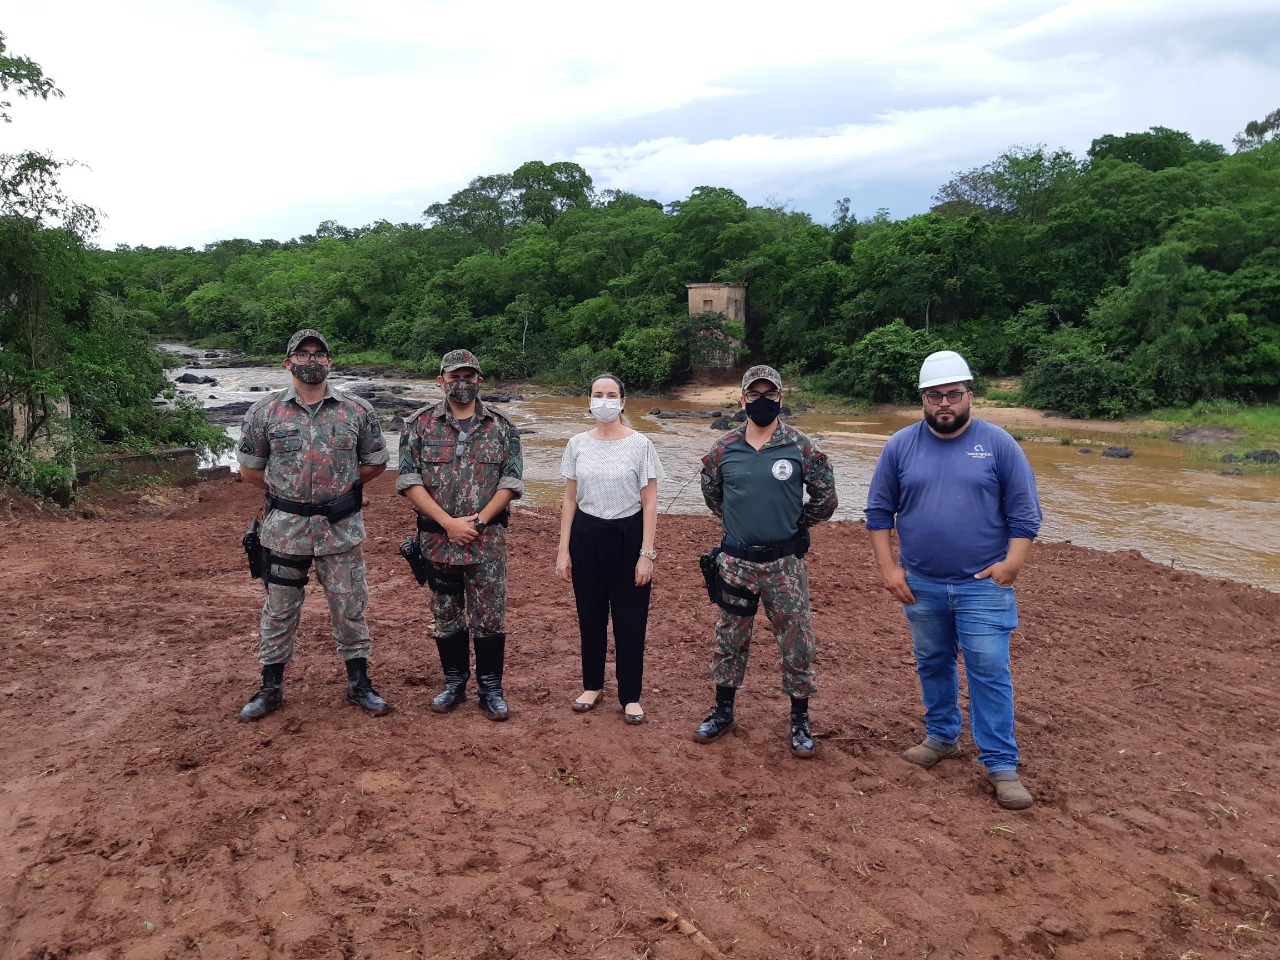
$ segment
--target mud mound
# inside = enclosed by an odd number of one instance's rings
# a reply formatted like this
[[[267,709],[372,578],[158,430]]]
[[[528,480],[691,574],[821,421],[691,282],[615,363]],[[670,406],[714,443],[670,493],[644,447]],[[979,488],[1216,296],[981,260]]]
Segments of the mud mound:
[[[1171,439],[1177,442],[1196,443],[1224,443],[1236,440],[1244,435],[1243,431],[1236,428],[1220,425],[1187,425],[1174,430]]]
[[[1280,657],[1280,595],[1067,545],[1037,545],[1020,585],[1024,622],[1013,638],[1024,777],[1038,804],[1020,815],[996,808],[967,739],[960,759],[923,772],[897,756],[920,735],[918,690],[902,613],[879,587],[864,530],[851,524],[815,529],[811,569],[821,692],[812,702],[818,757],[791,759],[774,645],[762,624],[733,736],[704,747],[689,737],[711,703],[707,661],[714,616],[697,577],[696,558],[717,533],[711,519],[661,516],[642,726],[625,725],[610,687],[605,707],[581,716],[570,711],[579,669],[571,592],[553,576],[558,518],[517,509],[511,531],[508,684],[512,721],[489,723],[471,701],[448,717],[427,709],[440,675],[425,597],[394,550],[410,523],[386,476],[369,488],[372,678],[397,711],[379,719],[346,706],[320,597],[310,597],[282,711],[253,726],[234,719],[258,679],[252,655],[260,589],[246,574],[238,540],[258,498],[249,486],[221,481],[111,511],[111,518],[48,523],[22,514],[1,525],[0,718],[10,735],[0,766],[0,956],[7,958],[280,958],[499,957],[1270,958],[1280,955],[1276,838],[1280,835]]]

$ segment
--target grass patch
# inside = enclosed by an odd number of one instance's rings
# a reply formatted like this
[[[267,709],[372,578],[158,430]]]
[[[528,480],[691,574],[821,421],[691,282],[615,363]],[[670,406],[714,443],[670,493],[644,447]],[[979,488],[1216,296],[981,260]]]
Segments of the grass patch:
[[[1169,425],[1173,429],[1191,426],[1218,426],[1238,430],[1242,436],[1228,445],[1239,452],[1267,448],[1280,449],[1280,406],[1274,404],[1246,405],[1230,400],[1201,401],[1190,407],[1161,409],[1150,412],[1149,419]]]
[[[996,388],[992,388],[987,390],[983,396],[985,400],[994,406],[1017,406],[1021,404],[1021,392],[1016,390],[1008,390]]]
[[[872,407],[868,405],[859,403],[847,396],[823,390],[804,380],[790,383],[784,380],[784,404],[790,406],[802,405],[806,411],[821,413],[852,414],[866,413]]]

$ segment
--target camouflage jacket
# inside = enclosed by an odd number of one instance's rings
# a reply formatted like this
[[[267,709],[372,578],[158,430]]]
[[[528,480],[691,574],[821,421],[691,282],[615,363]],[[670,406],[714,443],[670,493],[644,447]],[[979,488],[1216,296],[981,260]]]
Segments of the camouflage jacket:
[[[389,455],[376,412],[366,400],[346,394],[329,385],[315,415],[300,402],[292,385],[255,403],[245,415],[237,459],[243,467],[264,470],[268,490],[275,496],[302,503],[324,504],[345,495],[359,478],[359,466],[387,463]],[[365,540],[363,516],[358,512],[332,525],[324,516],[305,517],[280,510],[268,511],[260,535],[264,546],[275,552],[299,555],[328,555],[347,551]]]
[[[419,409],[406,420],[400,448],[398,491],[402,493],[414,485],[423,486],[435,502],[453,518],[478,513],[499,490],[513,490],[517,499],[524,491],[521,444],[518,431],[501,413],[477,400],[472,429],[462,438],[458,423],[445,401]],[[488,526],[478,539],[465,546],[451,544],[444,533],[423,532],[420,540],[424,556],[433,562],[463,565],[495,559],[506,551],[506,529],[496,524]]]
[[[830,518],[838,505],[833,471],[826,455],[803,433],[784,422],[779,422],[772,438],[757,452],[745,439],[746,423],[720,438],[704,458],[700,479],[704,500],[713,513],[722,518],[725,533],[743,545],[766,545],[790,539],[801,522],[807,527]]]

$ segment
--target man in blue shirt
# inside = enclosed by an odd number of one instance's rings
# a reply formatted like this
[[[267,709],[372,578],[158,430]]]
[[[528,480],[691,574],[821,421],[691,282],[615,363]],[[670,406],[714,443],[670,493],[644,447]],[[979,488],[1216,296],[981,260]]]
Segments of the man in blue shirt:
[[[925,359],[919,379],[924,420],[891,436],[873,474],[865,513],[875,557],[886,590],[902,603],[911,631],[925,709],[926,736],[921,743],[905,751],[904,758],[926,768],[956,754],[963,720],[958,704],[958,653],[963,655],[970,697],[971,731],[1000,807],[1023,810],[1034,802],[1018,776],[1019,753],[1014,736],[1014,707],[1010,663],[1010,634],[1018,624],[1014,585],[1040,527],[1041,513],[1034,477],[1025,454],[1007,432],[987,422],[972,419],[971,373],[965,360],[953,351],[939,351]],[[893,557],[890,532],[897,525],[900,556]]]

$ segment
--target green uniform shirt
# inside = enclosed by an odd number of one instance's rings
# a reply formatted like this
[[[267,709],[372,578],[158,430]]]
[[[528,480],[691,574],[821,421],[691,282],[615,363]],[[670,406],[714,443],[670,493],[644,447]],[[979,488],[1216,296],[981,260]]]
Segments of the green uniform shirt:
[[[725,534],[743,546],[767,546],[793,538],[802,519],[806,526],[828,519],[838,507],[833,472],[826,455],[803,433],[781,421],[770,439],[758,452],[745,440],[745,424],[722,437],[703,460],[701,487],[706,505],[722,519]],[[805,490],[810,498],[804,501]]]
[[[445,401],[420,409],[407,418],[401,444],[397,491],[402,492],[416,485],[422,487],[451,518],[477,514],[501,488],[513,490],[517,498],[523,494],[521,441],[517,430],[502,414],[477,400],[474,417],[464,440],[460,438],[459,424]],[[461,565],[495,559],[505,551],[505,528],[491,524],[473,543],[463,546],[450,543],[444,533],[424,533],[420,539],[424,556],[433,562]]]
[[[346,495],[359,478],[359,466],[384,464],[390,458],[375,410],[365,399],[345,394],[327,383],[324,397],[314,414],[301,402],[293,385],[255,403],[245,415],[237,459],[244,468],[264,470],[268,490],[277,497],[301,503],[324,504]],[[264,546],[276,553],[322,556],[344,552],[363,542],[366,533],[361,512],[357,512],[333,525],[323,516],[306,517],[275,509],[266,515],[259,535]]]

